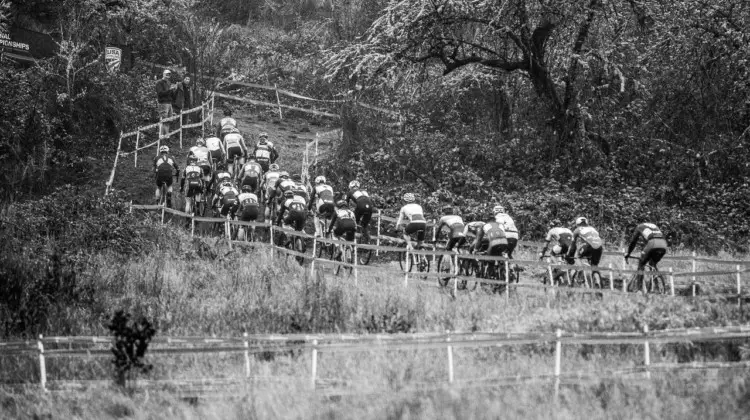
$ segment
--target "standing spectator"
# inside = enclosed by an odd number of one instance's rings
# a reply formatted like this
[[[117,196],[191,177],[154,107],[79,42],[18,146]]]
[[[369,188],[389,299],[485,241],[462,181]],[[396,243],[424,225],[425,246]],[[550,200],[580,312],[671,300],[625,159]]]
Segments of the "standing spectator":
[[[176,115],[181,113],[182,109],[185,109],[185,91],[183,82],[177,82],[175,85],[173,95],[172,106],[173,114]]]
[[[174,89],[170,82],[171,71],[165,68],[162,79],[158,80],[156,84],[156,90],[159,115],[160,119],[164,119],[170,117],[172,114],[172,105]],[[166,135],[169,131],[167,124],[160,124],[160,136]]]
[[[183,79],[182,85],[183,89],[184,99],[183,109],[190,109],[193,107],[192,94],[191,78],[186,75]],[[194,122],[195,118],[191,118],[191,116],[194,116],[198,113],[193,113],[186,116],[185,124],[190,124],[188,123]]]

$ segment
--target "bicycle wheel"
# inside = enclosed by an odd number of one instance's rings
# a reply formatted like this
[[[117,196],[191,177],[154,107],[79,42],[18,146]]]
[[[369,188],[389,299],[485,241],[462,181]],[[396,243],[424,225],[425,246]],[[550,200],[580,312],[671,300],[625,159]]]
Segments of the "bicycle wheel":
[[[667,285],[664,276],[660,274],[656,274],[653,278],[652,282],[654,291],[653,289],[652,293],[665,294],[670,294],[670,289]]]
[[[436,264],[437,272],[448,274],[444,277],[438,277],[438,284],[442,287],[446,287],[450,281],[453,270],[452,257],[448,256],[441,255],[437,257]]]
[[[351,245],[344,245],[342,248],[342,253],[339,259],[344,263],[349,264],[353,264],[354,260],[353,249]],[[336,267],[336,274],[338,275],[342,270],[350,275],[353,269],[351,265],[346,266],[341,264]]]
[[[357,247],[357,262],[361,265],[365,265],[369,264],[371,257],[372,253],[372,249]],[[360,234],[356,239],[356,244],[362,244],[369,245],[369,241],[365,241],[364,235]],[[358,227],[358,231],[362,229]]]
[[[301,237],[297,236],[296,235],[293,242],[294,244],[294,250],[297,252],[304,254],[306,250],[306,246],[304,241]],[[296,259],[299,264],[302,265],[304,264],[305,258],[300,256],[296,256]]]

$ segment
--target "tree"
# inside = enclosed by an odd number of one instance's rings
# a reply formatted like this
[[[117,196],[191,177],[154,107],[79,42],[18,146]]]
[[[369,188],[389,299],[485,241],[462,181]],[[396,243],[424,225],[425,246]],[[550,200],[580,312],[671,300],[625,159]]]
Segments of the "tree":
[[[532,89],[545,105],[558,149],[568,145],[575,137],[588,138],[584,123],[585,115],[581,108],[581,75],[587,61],[597,57],[604,60],[612,52],[606,39],[600,40],[601,48],[591,44],[590,35],[605,12],[618,8],[627,9],[627,2],[615,0],[588,0],[584,2],[515,0],[500,2],[493,0],[421,0],[411,2],[391,1],[361,40],[340,50],[327,63],[329,78],[346,75],[350,77],[368,77],[375,82],[390,78],[407,66],[414,64],[436,65],[442,68],[444,76],[467,66],[477,65],[500,72],[520,72],[530,81]]]

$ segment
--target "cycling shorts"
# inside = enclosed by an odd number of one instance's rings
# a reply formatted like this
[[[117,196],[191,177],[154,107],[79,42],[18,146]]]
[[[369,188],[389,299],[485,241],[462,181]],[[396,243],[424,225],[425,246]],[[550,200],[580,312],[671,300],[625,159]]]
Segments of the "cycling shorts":
[[[488,243],[488,248],[487,256],[502,256],[503,253],[506,253],[510,254],[509,248],[509,244],[507,240],[503,238],[498,239],[494,239]]]
[[[239,204],[237,199],[233,193],[228,193],[222,197],[221,202],[221,207],[220,211],[222,216],[227,216],[231,212],[233,215],[237,210]]]
[[[332,217],[331,216],[334,210],[334,204],[332,203],[327,203],[323,202],[317,209],[319,215],[326,218]]]
[[[172,187],[173,177],[171,173],[157,172],[156,177],[156,185],[157,187],[161,187],[162,185],[166,184],[167,187]]]
[[[260,212],[258,204],[252,204],[243,206],[238,214],[239,220],[244,221],[256,221]]]
[[[465,244],[466,242],[466,237],[462,235],[463,236],[455,236],[450,238],[447,243],[446,248],[447,251],[451,251],[454,247],[459,247]]]
[[[303,230],[306,218],[306,211],[293,211],[289,210],[284,220],[284,224],[291,226],[294,230],[299,231]]]
[[[517,245],[518,240],[519,239],[515,238],[506,237],[508,245],[508,251],[507,249],[508,257],[508,258],[512,258],[513,254],[514,251]]]
[[[185,196],[189,198],[202,193],[203,191],[203,182],[199,179],[190,179],[186,181],[186,194]]]
[[[639,270],[643,268],[647,263],[654,267],[658,264],[666,253],[668,244],[664,238],[653,238],[647,242],[642,251],[639,261]]]
[[[371,220],[373,211],[373,207],[370,199],[366,197],[357,201],[357,205],[354,210],[355,217],[356,223],[361,225],[366,228],[369,224]]]
[[[603,247],[594,248],[590,245],[588,243],[584,243],[576,252],[576,258],[589,258],[592,266],[598,266],[602,256],[603,252]]]
[[[417,233],[417,241],[423,241],[424,239],[426,227],[426,221],[414,221],[407,224],[404,232],[408,235],[413,235],[411,234]]]
[[[233,146],[227,148],[227,163],[233,163],[234,157],[236,156],[240,158],[243,156],[242,149],[240,146]]]
[[[560,248],[560,252],[556,253],[552,250],[550,250],[550,255],[554,257],[561,257],[566,263],[571,265],[575,262],[574,258],[566,256],[569,250],[570,242],[558,242]]]
[[[252,191],[256,191],[258,188],[259,179],[260,178],[256,177],[245,176],[242,181],[241,186],[248,185],[252,188]]]
[[[210,158],[215,161],[220,162],[223,154],[221,149],[210,150]]]
[[[355,237],[356,229],[356,222],[351,219],[339,219],[336,223],[333,232],[336,237],[341,237],[343,236],[346,241],[353,241]]]
[[[211,173],[211,168],[210,164],[205,164],[201,166],[200,166],[202,170],[204,176],[208,177]]]
[[[266,160],[257,160],[257,161],[260,165],[264,173],[268,171],[269,169],[269,162]]]

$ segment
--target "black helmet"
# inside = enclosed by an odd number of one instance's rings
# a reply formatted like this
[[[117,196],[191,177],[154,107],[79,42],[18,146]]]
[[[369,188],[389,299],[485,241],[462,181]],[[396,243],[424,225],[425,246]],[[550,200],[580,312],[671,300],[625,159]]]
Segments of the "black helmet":
[[[300,174],[294,174],[291,176],[291,180],[295,182],[302,182],[302,179]]]
[[[244,184],[241,189],[243,193],[244,192],[253,192],[252,186],[250,185]]]

